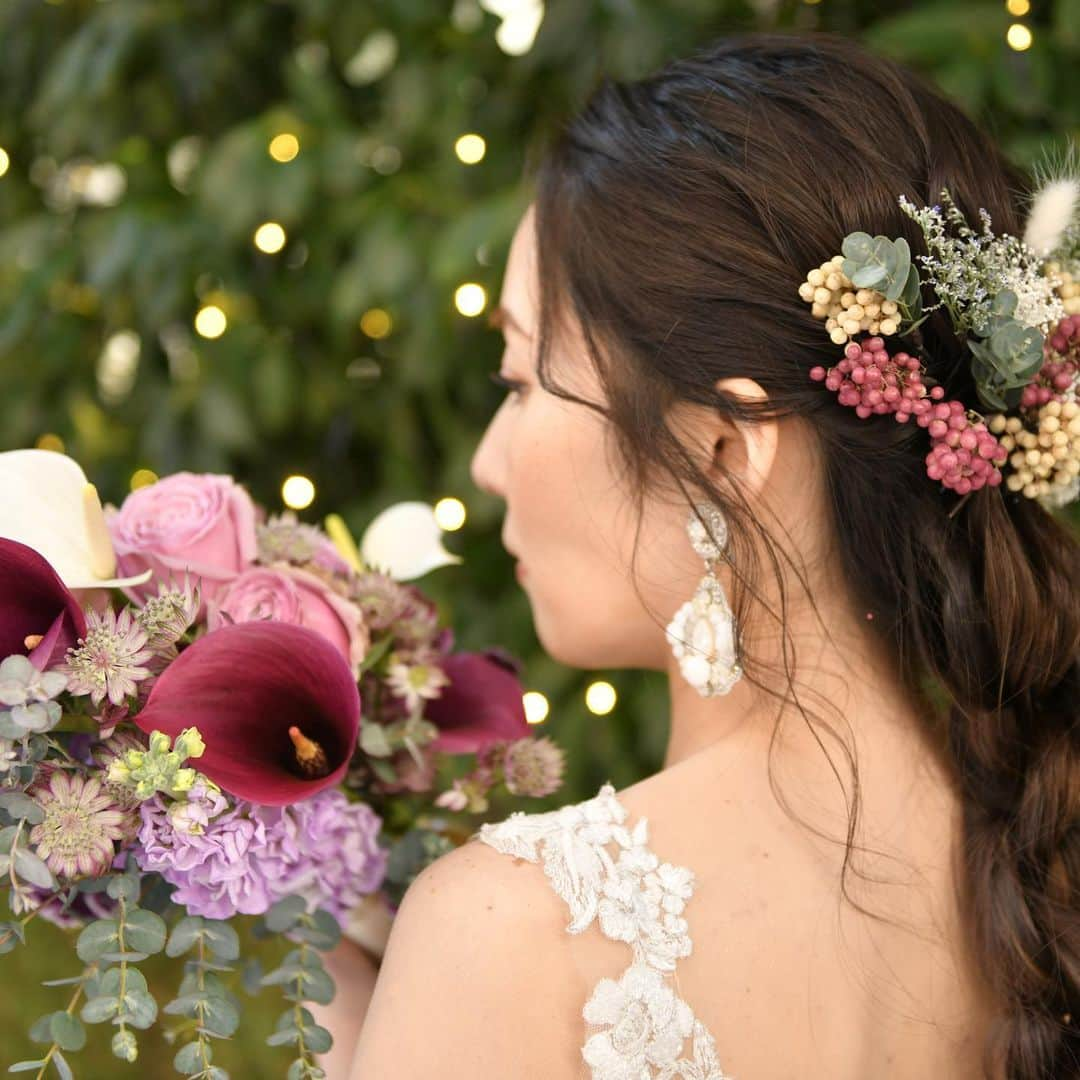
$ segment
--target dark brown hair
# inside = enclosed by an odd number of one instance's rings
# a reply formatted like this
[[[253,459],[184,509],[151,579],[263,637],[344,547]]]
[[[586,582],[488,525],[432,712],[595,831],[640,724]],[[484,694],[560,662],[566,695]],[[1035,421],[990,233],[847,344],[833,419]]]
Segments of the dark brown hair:
[[[733,476],[722,490],[703,473],[670,427],[670,408],[681,401],[711,406],[737,422],[796,416],[809,422],[820,444],[836,558],[847,569],[853,609],[876,614],[867,631],[897,662],[897,678],[928,723],[926,735],[948,766],[963,806],[963,902],[972,953],[1000,1011],[984,1054],[985,1075],[1019,1080],[1080,1075],[1080,827],[1080,605],[1080,548],[1074,535],[1046,508],[1003,487],[977,490],[964,502],[925,475],[926,430],[885,415],[862,420],[807,374],[814,365],[835,365],[840,352],[796,292],[807,271],[839,251],[845,234],[858,230],[907,239],[914,252],[926,251],[919,228],[897,207],[900,192],[925,205],[947,187],[970,221],[985,207],[997,232],[1019,234],[1025,183],[969,119],[904,69],[843,39],[821,36],[756,35],[726,38],[637,82],[604,81],[536,162],[536,221],[540,283],[539,380],[548,391],[600,410],[609,420],[638,501],[657,476],[713,499],[730,522],[734,618],[741,623],[759,595],[760,545],[784,595],[780,569],[790,558],[761,525]],[[940,309],[922,327],[926,369],[951,397],[978,408],[967,350]],[[588,402],[556,383],[549,359],[560,318],[569,312],[579,323],[604,389],[604,403]],[[757,380],[769,399],[757,404],[716,392],[717,380],[736,375]],[[774,674],[744,655],[745,676],[764,690],[776,686]],[[857,773],[841,883],[848,869],[858,805]],[[798,700],[785,646],[781,698]]]

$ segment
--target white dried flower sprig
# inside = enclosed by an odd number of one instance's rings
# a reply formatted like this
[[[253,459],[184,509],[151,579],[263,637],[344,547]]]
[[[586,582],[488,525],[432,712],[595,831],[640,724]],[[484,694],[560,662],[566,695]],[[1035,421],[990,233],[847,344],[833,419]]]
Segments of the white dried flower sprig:
[[[1015,294],[1017,301],[1012,317],[1023,326],[1038,329],[1044,336],[1053,324],[1066,314],[1055,289],[1060,283],[1058,278],[1044,275],[1042,261],[1022,240],[1007,233],[994,234],[989,213],[980,207],[981,231],[975,232],[946,190],[940,193],[940,204],[919,208],[902,194],[898,204],[921,228],[929,253],[916,257],[923,270],[922,276],[948,310],[958,332],[969,332],[980,337],[985,336],[993,318],[995,297],[1007,290]]]

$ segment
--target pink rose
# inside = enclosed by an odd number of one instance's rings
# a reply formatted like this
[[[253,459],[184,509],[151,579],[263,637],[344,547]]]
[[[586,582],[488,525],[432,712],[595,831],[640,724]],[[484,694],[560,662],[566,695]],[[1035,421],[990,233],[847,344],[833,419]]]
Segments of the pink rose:
[[[144,585],[124,589],[125,594],[137,602],[157,594],[158,581],[183,584],[185,570],[201,580],[202,598],[200,617],[205,613],[207,602],[254,562],[257,551],[254,504],[246,490],[227,475],[180,472],[129,493],[122,506],[107,513],[107,523],[117,557],[119,575],[133,575],[150,567],[154,574]]]
[[[255,567],[245,571],[211,600],[208,606],[207,625],[211,632],[230,621],[237,623],[266,619],[307,627],[331,642],[346,660],[355,676],[370,646],[370,637],[359,608],[332,589],[323,579],[298,567],[279,564],[273,567]]]

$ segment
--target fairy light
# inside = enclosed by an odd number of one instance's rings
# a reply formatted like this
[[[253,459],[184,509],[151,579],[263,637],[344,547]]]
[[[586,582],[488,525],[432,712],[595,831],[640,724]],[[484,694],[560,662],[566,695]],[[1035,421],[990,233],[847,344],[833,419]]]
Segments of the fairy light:
[[[264,223],[257,228],[254,234],[254,244],[261,251],[268,254],[274,254],[278,252],[286,245],[286,233],[283,227],[277,222],[270,221]]]
[[[221,336],[227,328],[227,319],[223,310],[215,304],[208,304],[201,308],[195,316],[194,324],[196,332],[204,338],[215,339]]]
[[[617,701],[617,694],[615,688],[607,681],[596,681],[589,685],[585,693],[585,701],[587,709],[595,715],[606,715],[613,710]]]
[[[373,308],[364,312],[360,320],[360,328],[367,337],[377,340],[387,337],[390,333],[393,325],[391,316],[387,311],[381,308]]]
[[[466,518],[466,509],[461,500],[453,497],[446,497],[439,500],[434,507],[434,515],[440,528],[445,531],[457,531],[464,525]]]
[[[1030,12],[1031,5],[1029,0],[1007,0],[1006,5],[1006,9],[1009,14],[1016,17],[1022,17],[1026,15]]]
[[[470,132],[458,138],[455,144],[455,152],[458,158],[465,164],[476,164],[484,158],[486,151],[486,143],[482,136]]]
[[[299,140],[295,134],[288,132],[283,132],[273,137],[270,141],[268,148],[269,155],[277,162],[284,163],[291,161],[298,155],[300,148]]]
[[[458,312],[469,317],[477,316],[483,311],[487,301],[486,293],[483,287],[476,283],[464,283],[456,289],[454,300]]]
[[[281,492],[283,501],[288,508],[296,510],[303,509],[311,505],[315,497],[315,485],[309,478],[301,475],[291,475],[283,482]]]
[[[130,490],[134,491],[140,488],[148,486],[157,482],[160,477],[154,471],[147,468],[139,468],[134,471],[130,480]]]
[[[547,718],[550,708],[548,700],[543,694],[537,691],[528,691],[523,694],[523,703],[526,719],[529,724],[540,724]]]
[[[1031,30],[1025,25],[1021,23],[1015,23],[1009,26],[1006,37],[1009,47],[1015,51],[1025,51],[1030,48],[1033,42],[1033,35]]]
[[[36,449],[47,450],[61,453],[65,453],[65,444],[62,438],[54,433],[44,433],[36,440],[35,445]]]
[[[7,152],[0,146],[0,177],[7,173],[10,163],[10,158]]]

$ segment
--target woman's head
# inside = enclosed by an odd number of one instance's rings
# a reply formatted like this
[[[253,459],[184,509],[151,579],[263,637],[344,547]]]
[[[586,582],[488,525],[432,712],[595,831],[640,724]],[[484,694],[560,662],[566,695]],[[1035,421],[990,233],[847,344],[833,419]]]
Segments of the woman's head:
[[[900,193],[923,205],[946,187],[971,220],[985,207],[998,232],[1020,233],[1022,184],[991,143],[962,114],[898,66],[836,39],[757,36],[726,39],[637,83],[602,85],[539,162],[535,202],[515,238],[502,299],[534,339],[508,327],[503,373],[528,387],[503,404],[474,460],[476,481],[508,499],[504,539],[521,558],[541,640],[560,659],[582,666],[666,666],[663,627],[702,571],[682,531],[690,503],[707,497],[728,520],[730,565],[722,573],[743,638],[745,679],[778,697],[798,691],[799,655],[765,645],[783,639],[800,604],[822,612],[822,634],[849,627],[892,666],[897,683],[926,711],[928,733],[951,763],[964,805],[967,903],[973,948],[1004,1009],[989,1056],[1011,1076],[1062,1075],[1078,1040],[1061,1015],[1080,1011],[1080,934],[1076,913],[1080,870],[1079,545],[1044,508],[1002,487],[978,490],[955,512],[958,497],[927,478],[925,429],[884,416],[861,420],[808,375],[813,366],[835,364],[838,351],[797,293],[807,271],[840,250],[844,235],[857,230],[907,239],[915,253],[926,250],[919,229],[898,207]],[[978,408],[967,350],[940,309],[921,327],[928,373],[951,397]]]

